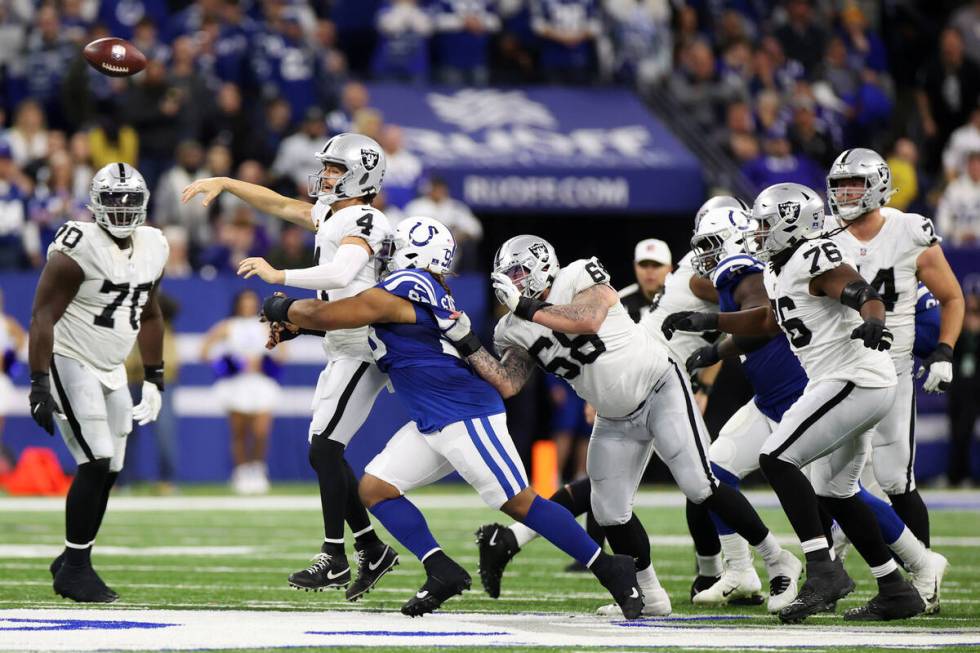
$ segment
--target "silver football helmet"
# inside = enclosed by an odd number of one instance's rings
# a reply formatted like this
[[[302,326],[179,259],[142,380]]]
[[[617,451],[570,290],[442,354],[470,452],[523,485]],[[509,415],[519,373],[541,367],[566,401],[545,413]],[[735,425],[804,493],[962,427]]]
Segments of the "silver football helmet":
[[[524,297],[537,298],[551,286],[560,268],[555,250],[551,244],[542,238],[531,235],[520,235],[510,239],[501,245],[494,257],[494,272],[501,272],[508,276]]]
[[[888,164],[877,152],[864,148],[854,148],[842,152],[834,162],[826,179],[828,201],[832,214],[844,223],[852,221],[864,214],[886,205],[895,192],[892,185],[892,176]],[[843,181],[857,179],[864,181],[862,188],[844,185]]]
[[[386,159],[384,151],[376,141],[364,135],[353,133],[341,133],[329,139],[322,150],[314,155],[324,168],[308,176],[308,193],[329,206],[340,200],[360,197],[380,191],[386,168]],[[345,172],[335,179],[332,189],[325,185],[324,170],[329,163],[343,167]]]
[[[708,276],[722,260],[730,256],[746,252],[746,239],[757,231],[757,224],[745,210],[730,208],[714,208],[708,210],[702,217],[697,230],[691,241],[694,268],[702,276]]]
[[[768,187],[759,194],[752,208],[751,217],[757,224],[756,230],[746,237],[747,251],[762,261],[768,261],[773,256],[795,245],[810,235],[819,232],[823,229],[825,220],[824,205],[820,196],[813,190],[803,185],[794,183],[782,183]]]
[[[450,230],[439,221],[429,217],[413,216],[402,220],[396,229],[393,239],[394,250],[388,266],[392,272],[403,269],[411,268],[424,269],[437,274],[445,274],[449,272],[452,265],[456,247],[456,242]]]
[[[99,170],[94,176],[90,185],[90,203],[88,208],[92,211],[96,223],[100,225],[116,238],[126,238],[145,222],[150,193],[143,176],[132,166],[126,163],[119,162],[108,164]]]
[[[749,212],[752,209],[742,200],[733,196],[725,195],[719,195],[711,198],[704,202],[698,210],[695,217],[694,231],[697,232],[701,221],[709,210],[717,208],[725,208],[738,209],[745,212]]]

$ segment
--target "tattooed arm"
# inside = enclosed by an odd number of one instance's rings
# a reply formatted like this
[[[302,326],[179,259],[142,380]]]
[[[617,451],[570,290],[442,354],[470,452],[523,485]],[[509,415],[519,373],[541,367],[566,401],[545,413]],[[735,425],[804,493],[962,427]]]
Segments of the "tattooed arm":
[[[519,347],[508,347],[503,350],[503,354],[500,360],[491,355],[486,348],[481,348],[465,359],[481,377],[496,388],[503,398],[508,398],[517,394],[522,388],[532,373],[535,364],[527,350]]]
[[[596,334],[605,319],[609,309],[619,301],[618,295],[610,286],[603,284],[596,284],[576,294],[570,304],[556,305],[548,305],[535,312],[532,321],[556,331],[567,334]]]

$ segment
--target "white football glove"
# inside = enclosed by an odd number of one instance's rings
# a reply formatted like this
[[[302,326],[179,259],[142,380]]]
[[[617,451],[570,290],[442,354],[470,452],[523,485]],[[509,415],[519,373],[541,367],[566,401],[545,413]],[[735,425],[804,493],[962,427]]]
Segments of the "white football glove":
[[[438,326],[444,336],[451,342],[456,343],[461,341],[472,333],[472,327],[470,319],[465,312],[459,311],[453,317],[437,319]]]
[[[494,291],[499,302],[505,306],[511,312],[516,311],[521,297],[521,293],[512,280],[505,274],[501,272],[496,272],[491,274],[491,278]]]
[[[948,389],[953,377],[953,368],[952,364],[953,352],[952,348],[943,342],[936,349],[927,359],[923,361],[917,372],[916,379],[927,375],[922,387],[926,392],[935,394],[944,392]]]
[[[160,391],[156,385],[148,381],[144,381],[142,387],[142,398],[140,403],[133,408],[133,419],[141,426],[156,420],[161,409],[162,403],[162,396]]]

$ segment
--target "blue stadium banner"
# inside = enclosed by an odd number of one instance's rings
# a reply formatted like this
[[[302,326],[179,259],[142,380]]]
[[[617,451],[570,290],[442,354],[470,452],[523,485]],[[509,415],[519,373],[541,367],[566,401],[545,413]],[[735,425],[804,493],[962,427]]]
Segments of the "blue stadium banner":
[[[629,91],[615,89],[501,88],[433,89],[391,84],[370,85],[371,104],[382,111],[386,120],[404,127],[406,147],[420,158],[428,172],[445,178],[454,196],[478,210],[497,211],[520,209],[554,212],[639,211],[677,214],[694,212],[703,200],[704,187],[699,161]]]

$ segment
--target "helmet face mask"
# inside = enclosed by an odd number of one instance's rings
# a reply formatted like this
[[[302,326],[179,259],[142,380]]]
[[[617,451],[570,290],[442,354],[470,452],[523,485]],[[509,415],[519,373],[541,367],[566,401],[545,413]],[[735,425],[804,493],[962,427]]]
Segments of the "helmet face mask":
[[[698,274],[705,277],[709,276],[721,261],[730,256],[746,251],[746,240],[756,232],[756,224],[745,211],[739,209],[723,208],[713,208],[703,215],[695,234],[690,241],[693,254],[693,265]]]
[[[826,179],[828,203],[833,214],[839,222],[845,224],[855,220],[867,213],[886,205],[895,192],[892,183],[890,168],[882,157],[872,150],[864,148],[854,148],[843,152],[834,162]]]
[[[322,165],[322,169],[308,175],[308,194],[329,206],[339,201],[374,194],[380,192],[386,168],[386,157],[380,145],[370,137],[352,133],[343,133],[329,139],[323,149],[315,155]],[[337,176],[325,176],[330,167],[335,167],[344,172]],[[324,183],[325,179],[333,181],[329,188]]]
[[[522,235],[510,239],[501,245],[494,258],[494,272],[504,274],[510,278],[523,296],[530,298],[538,298],[551,286],[560,268],[555,250],[552,245],[543,239],[532,235]]]
[[[98,171],[93,178],[90,188],[90,208],[96,222],[116,238],[126,238],[145,222],[150,193],[142,176],[135,168],[123,163],[110,163]]]

